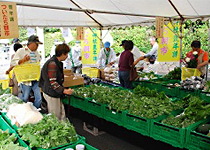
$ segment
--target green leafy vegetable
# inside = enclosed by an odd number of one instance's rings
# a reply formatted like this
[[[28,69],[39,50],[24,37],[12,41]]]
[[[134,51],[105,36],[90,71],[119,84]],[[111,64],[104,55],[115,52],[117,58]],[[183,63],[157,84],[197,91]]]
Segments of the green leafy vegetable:
[[[86,97],[93,98],[93,101],[98,103],[107,104],[110,109],[114,109],[117,111],[122,111],[126,110],[131,114],[136,115],[142,117],[151,118],[155,118],[161,115],[165,114],[169,114],[174,110],[184,107],[180,104],[173,103],[163,92],[158,93],[158,92],[154,90],[150,90],[147,88],[138,86],[132,91],[134,92],[127,90],[123,90],[119,88],[110,88],[106,86],[96,85],[92,85],[89,87],[83,87],[75,89],[74,95],[81,97]]]
[[[0,150],[26,150],[29,148],[26,148],[19,146],[18,142],[17,144],[15,144],[17,139],[17,137],[15,137],[15,134],[10,135],[8,132],[3,132],[1,129],[0,132]]]
[[[21,136],[21,140],[22,139],[29,142],[31,148],[34,147],[39,147],[47,149],[48,148],[57,147],[57,146],[66,144],[71,142],[75,142],[77,141],[77,137],[76,132],[74,128],[70,123],[69,121],[60,121],[53,115],[46,115],[39,123],[35,124],[28,124],[21,127],[18,131]]]

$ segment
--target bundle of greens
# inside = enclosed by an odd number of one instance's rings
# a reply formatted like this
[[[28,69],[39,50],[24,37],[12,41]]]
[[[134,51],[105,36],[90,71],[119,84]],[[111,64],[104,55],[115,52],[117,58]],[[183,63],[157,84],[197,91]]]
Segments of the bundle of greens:
[[[210,104],[209,104],[199,98],[200,97],[191,96],[190,95],[189,100],[187,100],[184,107],[185,107],[183,113],[176,116],[171,115],[167,118],[162,121],[162,123],[175,126],[176,127],[183,128],[188,126],[194,123],[203,119],[206,119],[210,114]]]
[[[0,150],[28,150],[28,148],[25,148],[18,145],[20,144],[15,144],[15,143],[17,139],[15,136],[15,134],[10,135],[8,132],[3,132],[5,131],[0,130]]]
[[[175,69],[171,71],[166,75],[163,77],[169,79],[181,80],[181,68],[175,67],[177,68],[173,68]]]
[[[60,121],[53,115],[45,115],[44,117],[39,123],[35,124],[29,124],[22,126],[19,130],[18,128],[18,132],[21,136],[21,140],[22,139],[29,142],[31,144],[29,145],[32,149],[32,147],[40,147],[46,149],[50,148],[55,147],[69,143],[76,142],[78,139],[76,132],[74,128],[70,123],[69,121]]]

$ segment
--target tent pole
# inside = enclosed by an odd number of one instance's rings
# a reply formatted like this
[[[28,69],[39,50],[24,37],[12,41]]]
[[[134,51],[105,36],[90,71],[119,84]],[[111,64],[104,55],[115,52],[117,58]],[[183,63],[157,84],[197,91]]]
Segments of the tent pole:
[[[209,54],[210,42],[210,19],[209,21],[209,41],[207,53]],[[206,78],[205,76],[207,82],[208,78],[208,65],[207,63],[206,72]]]
[[[180,40],[180,61],[182,58],[182,40],[183,36],[182,35],[182,30],[183,20],[181,20],[180,27],[180,38],[179,36]],[[181,63],[181,60],[179,66],[180,64],[180,69],[182,64]]]
[[[84,13],[89,17],[96,23],[101,27],[103,27],[101,23],[100,23],[87,12]],[[79,8],[82,9],[77,3],[72,0],[70,0],[71,2]]]

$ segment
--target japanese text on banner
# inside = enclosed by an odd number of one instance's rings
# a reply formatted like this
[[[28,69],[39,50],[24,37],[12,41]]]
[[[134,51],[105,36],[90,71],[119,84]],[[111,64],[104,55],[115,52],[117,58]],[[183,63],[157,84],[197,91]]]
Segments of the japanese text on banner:
[[[94,28],[93,30],[92,28],[92,32],[90,29],[86,29],[84,33],[84,39],[81,43],[81,45],[82,53],[81,51],[82,57],[82,64],[90,64],[92,65],[96,63],[97,61],[98,55],[100,51],[100,39],[97,37],[100,37],[100,31]]]
[[[179,28],[180,26],[178,22],[176,22],[173,26],[170,22],[168,25],[168,28],[165,24],[164,26],[163,33],[163,38],[159,38],[159,44],[158,55],[157,60],[161,62],[167,62],[176,61],[180,61],[180,40],[178,36],[180,33]]]
[[[0,2],[0,39],[19,38],[19,32],[17,20],[17,13],[16,4],[12,2]]]

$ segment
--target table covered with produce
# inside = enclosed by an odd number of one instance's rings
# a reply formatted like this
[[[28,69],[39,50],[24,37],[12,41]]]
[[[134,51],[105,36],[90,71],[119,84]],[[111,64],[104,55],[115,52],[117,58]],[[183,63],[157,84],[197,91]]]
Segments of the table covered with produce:
[[[114,86],[105,82],[89,85],[74,88],[74,92],[69,101],[68,97],[63,100],[64,103],[106,120],[114,123],[125,128],[138,133],[169,144],[175,147],[191,149],[210,149],[210,139],[209,135],[210,125],[210,107],[209,98],[210,94],[208,91],[208,82],[199,77],[193,76],[184,80],[181,80],[181,69],[176,68],[164,76],[157,75],[153,73],[143,73],[139,80],[134,82],[134,89],[130,90],[118,86]]]

